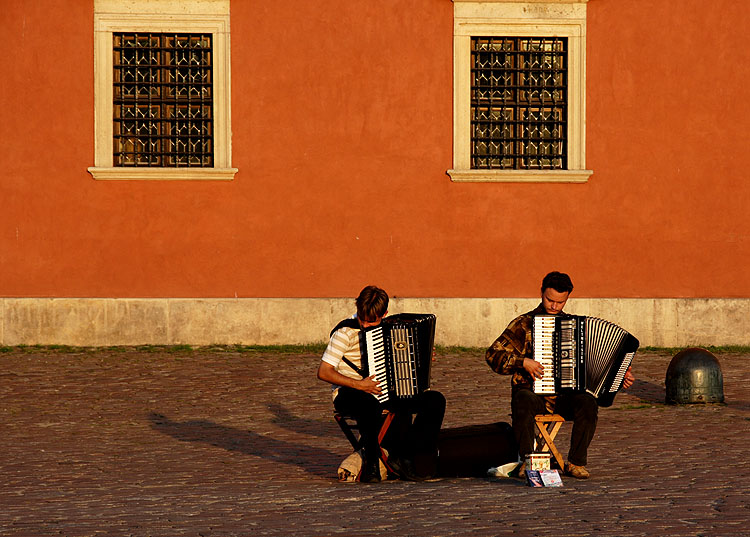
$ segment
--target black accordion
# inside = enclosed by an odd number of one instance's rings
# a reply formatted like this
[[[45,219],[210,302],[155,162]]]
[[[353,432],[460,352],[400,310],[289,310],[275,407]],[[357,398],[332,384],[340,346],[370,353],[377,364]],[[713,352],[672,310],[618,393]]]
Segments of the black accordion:
[[[606,407],[611,405],[639,346],[639,341],[629,333],[615,324],[599,318],[573,315],[537,315],[533,321],[533,359],[545,366],[543,379],[535,379],[533,392],[543,395],[559,394],[569,392],[587,392],[595,397],[599,406]]]
[[[385,317],[379,326],[366,329],[360,332],[360,348],[362,356],[362,364],[365,377],[374,375],[381,388],[381,394],[375,397],[382,403],[389,401],[408,400],[430,388],[430,376],[436,317],[432,314],[403,313]]]

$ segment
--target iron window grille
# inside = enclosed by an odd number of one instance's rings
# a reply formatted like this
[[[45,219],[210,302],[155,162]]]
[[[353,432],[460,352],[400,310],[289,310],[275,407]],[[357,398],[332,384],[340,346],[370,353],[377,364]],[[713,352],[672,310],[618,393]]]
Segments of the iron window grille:
[[[567,169],[567,37],[471,37],[471,169]]]
[[[125,167],[212,167],[214,162],[213,145],[212,35],[208,34],[178,33],[113,33],[113,148],[114,166]]]

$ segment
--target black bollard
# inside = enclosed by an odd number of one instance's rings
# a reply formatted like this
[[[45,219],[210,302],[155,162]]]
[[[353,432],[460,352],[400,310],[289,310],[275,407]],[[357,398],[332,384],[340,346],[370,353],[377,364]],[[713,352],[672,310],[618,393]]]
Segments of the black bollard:
[[[723,382],[723,377],[719,363],[715,356],[705,349],[699,348],[688,348],[681,351],[674,356],[668,367],[665,380],[666,390],[665,403],[670,404],[717,403],[724,403]]]

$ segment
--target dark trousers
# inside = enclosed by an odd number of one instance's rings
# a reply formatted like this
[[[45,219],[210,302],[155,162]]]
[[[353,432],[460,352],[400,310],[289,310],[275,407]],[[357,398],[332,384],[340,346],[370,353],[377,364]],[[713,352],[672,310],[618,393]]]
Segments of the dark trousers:
[[[587,393],[557,395],[555,402],[554,413],[560,414],[566,421],[572,421],[573,425],[568,461],[573,464],[583,466],[587,465],[587,451],[595,433],[598,417],[598,406],[594,397]],[[544,398],[527,389],[520,389],[513,394],[511,404],[513,428],[522,460],[527,455],[533,452],[533,444],[536,433],[534,416],[547,413]]]
[[[417,468],[427,475],[433,474],[437,459],[437,442],[444,415],[446,403],[444,396],[440,392],[429,390],[420,394],[409,400],[381,405],[373,395],[349,387],[340,387],[333,406],[340,413],[351,416],[357,421],[363,445],[366,460],[370,461],[379,459],[380,451],[377,437],[383,420],[381,411],[385,408],[397,413],[383,442],[384,447],[389,450],[389,456],[398,456],[419,461]]]

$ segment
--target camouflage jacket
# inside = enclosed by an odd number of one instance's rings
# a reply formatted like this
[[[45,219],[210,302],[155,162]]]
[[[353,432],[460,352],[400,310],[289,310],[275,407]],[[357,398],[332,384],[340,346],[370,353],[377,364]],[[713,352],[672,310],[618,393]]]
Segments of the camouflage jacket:
[[[513,320],[498,338],[494,342],[486,352],[485,359],[494,372],[505,375],[512,375],[511,384],[513,394],[522,389],[533,389],[533,380],[531,376],[523,367],[524,358],[533,358],[533,347],[532,334],[533,316],[546,313],[541,303],[537,308],[522,315]],[[545,398],[548,409],[554,405],[554,397],[549,396]]]

